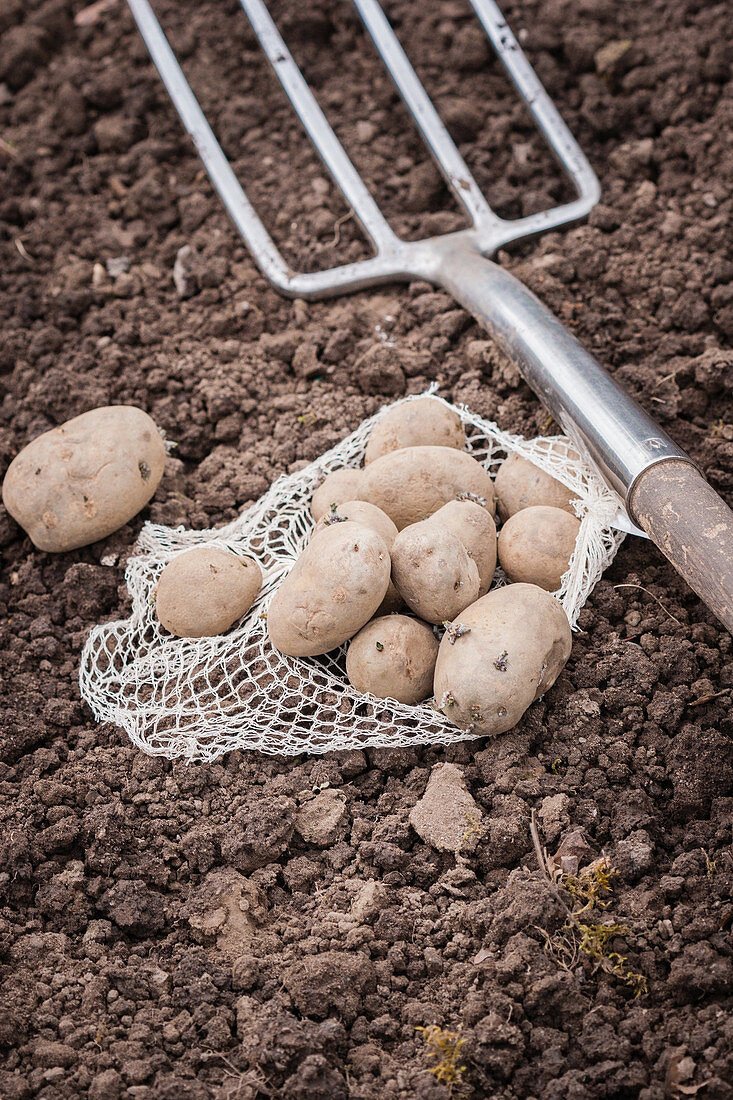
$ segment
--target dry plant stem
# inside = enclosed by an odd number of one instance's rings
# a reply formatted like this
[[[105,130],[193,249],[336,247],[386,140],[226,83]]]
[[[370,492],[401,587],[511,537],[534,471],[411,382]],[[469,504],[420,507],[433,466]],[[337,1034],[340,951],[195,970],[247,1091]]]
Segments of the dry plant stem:
[[[720,691],[712,694],[705,695],[687,704],[689,710],[690,709],[701,706],[729,693],[730,689],[729,688],[725,688]]]
[[[682,624],[666,607],[659,598],[642,585],[627,583],[613,585],[614,589],[627,588],[634,588],[643,591],[649,595],[675,623],[681,626]]]
[[[4,139],[0,137],[0,151],[4,152],[8,156],[13,159],[18,160],[19,158],[19,153],[13,146]]]
[[[635,998],[647,991],[647,983],[643,975],[633,971],[625,966],[626,958],[615,952],[606,952],[605,947],[607,942],[616,935],[626,935],[628,930],[624,924],[602,925],[588,925],[578,920],[578,912],[583,912],[588,906],[576,912],[568,906],[556,881],[549,868],[546,852],[541,842],[534,809],[530,821],[530,832],[539,866],[551,890],[567,914],[566,924],[555,937],[550,937],[544,928],[539,928],[545,937],[547,950],[559,945],[566,956],[565,960],[558,959],[558,964],[569,970],[573,969],[579,960],[581,953],[593,960],[597,966],[618,978],[626,985],[635,990]]]

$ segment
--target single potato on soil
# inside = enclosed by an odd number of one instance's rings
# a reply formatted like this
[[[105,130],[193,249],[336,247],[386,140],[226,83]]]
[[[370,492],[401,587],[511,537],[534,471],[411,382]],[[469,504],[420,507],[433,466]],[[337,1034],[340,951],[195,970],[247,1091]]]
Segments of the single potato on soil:
[[[579,519],[558,508],[542,506],[533,506],[521,510],[508,519],[500,531],[498,542],[499,561],[507,577],[513,581],[535,584],[549,592],[555,592],[560,588],[562,577],[567,570],[575,547],[580,525]]]
[[[440,644],[434,679],[435,702],[449,721],[478,735],[496,735],[511,729],[520,719],[528,707],[551,687],[568,659],[571,649],[571,633],[568,620],[560,602],[536,585],[517,583],[493,590],[464,611],[446,632]]]
[[[259,566],[251,557],[237,555],[214,547],[196,547],[179,554],[166,565],[161,574],[155,596],[157,617],[164,628],[179,637],[194,638],[213,636],[223,633],[248,611],[254,602],[262,584],[262,574]]]
[[[362,477],[362,471],[354,468],[343,468],[331,472],[314,492],[311,502],[311,514],[316,521],[329,512],[333,504],[339,505],[343,502],[361,497],[360,489]]]
[[[367,445],[365,455],[365,466],[386,454],[403,448],[421,445],[434,445],[464,450],[466,445],[466,435],[460,416],[434,397],[426,396],[399,404],[384,415],[374,428]]]
[[[494,494],[493,483],[487,471],[467,452],[440,446],[414,446],[391,452],[377,459],[365,467],[357,496],[377,506],[391,518],[399,530],[427,518],[445,504],[464,494],[472,494],[484,504],[493,517],[494,511]]]
[[[374,614],[384,599],[390,579],[390,556],[383,538],[374,530],[348,520],[328,527],[310,542],[278,589],[270,605],[267,617],[268,634],[274,647],[282,653],[297,657],[312,656],[328,652],[355,635]]]
[[[530,461],[514,451],[502,464],[496,476],[494,485],[497,511],[503,522],[522,509],[537,505],[544,505],[559,508],[575,516],[575,512],[571,502],[578,498],[567,487]]]
[[[479,597],[480,580],[477,566],[456,534],[429,521],[424,521],[405,528],[395,539],[392,550],[392,581],[407,605],[422,619],[436,625],[452,619]]]
[[[26,531],[37,548],[44,551],[63,552],[91,544],[113,533],[136,515],[154,495],[163,474],[166,455],[165,444],[153,420],[141,409],[131,406],[108,406],[86,412],[43,434],[29,443],[10,464],[3,483],[3,501],[8,512]]]
[[[371,620],[350,643],[346,660],[346,670],[349,681],[358,691],[369,692],[379,698],[391,698],[407,704],[417,704],[432,695],[434,667],[438,651],[438,643],[431,628],[426,624],[404,615],[390,615]]]

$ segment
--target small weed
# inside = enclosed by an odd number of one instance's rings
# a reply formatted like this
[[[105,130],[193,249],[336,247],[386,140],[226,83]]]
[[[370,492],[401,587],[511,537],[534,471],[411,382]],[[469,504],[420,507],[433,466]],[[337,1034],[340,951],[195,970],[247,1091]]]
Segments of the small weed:
[[[716,861],[711,859],[708,853],[703,848],[703,853],[705,858],[706,868],[706,875],[709,881],[712,880],[716,872]]]
[[[612,893],[611,881],[618,873],[611,865],[607,857],[603,856],[584,868],[575,876],[559,870],[546,852],[540,841],[535,815],[533,810],[530,830],[539,866],[557,899],[565,909],[567,918],[565,924],[551,937],[544,929],[538,928],[545,938],[545,951],[563,969],[573,971],[582,957],[589,959],[594,970],[601,970],[613,976],[633,990],[635,999],[648,991],[646,976],[629,968],[627,957],[609,949],[610,941],[617,937],[627,937],[631,934],[627,925],[618,922],[600,923],[588,923],[579,919],[580,915],[594,909],[606,909],[610,902],[601,895]],[[567,904],[564,893],[571,897],[571,905]]]
[[[481,819],[473,814],[467,812],[466,817],[467,827],[461,838],[462,842],[467,842],[472,836],[484,836],[485,829]]]
[[[384,649],[384,645],[382,642],[378,641],[375,643],[376,649],[381,653]]]
[[[544,929],[540,929],[545,937],[545,951],[561,968],[570,972],[574,970],[583,955],[591,961],[594,968],[614,976],[634,991],[634,999],[648,992],[647,982],[644,975],[631,969],[626,956],[607,948],[612,939],[629,935],[628,927],[620,923],[600,924],[589,924],[578,921],[573,916],[551,938]]]
[[[558,766],[562,764],[562,759],[558,757],[554,759],[551,765],[550,770],[552,774],[558,774]]]
[[[581,935],[578,949],[606,972],[614,975],[634,991],[635,998],[648,991],[646,976],[629,968],[627,958],[614,951],[608,951],[607,946],[610,940],[619,936],[624,937],[629,935],[629,927],[616,923],[607,925],[578,923],[577,928]]]
[[[603,894],[610,894],[613,888],[611,882],[618,875],[618,871],[612,867],[609,859],[604,856],[580,870],[576,876],[561,871],[557,878],[558,885],[568,893],[573,900],[573,909],[576,915],[594,908],[606,909],[610,901],[603,898]]]
[[[440,1083],[446,1086],[450,1094],[462,1083],[462,1076],[467,1067],[459,1063],[459,1052],[465,1041],[459,1033],[445,1030],[435,1024],[428,1027],[416,1027],[417,1031],[422,1034],[426,1047],[427,1056],[435,1063],[428,1070]]]

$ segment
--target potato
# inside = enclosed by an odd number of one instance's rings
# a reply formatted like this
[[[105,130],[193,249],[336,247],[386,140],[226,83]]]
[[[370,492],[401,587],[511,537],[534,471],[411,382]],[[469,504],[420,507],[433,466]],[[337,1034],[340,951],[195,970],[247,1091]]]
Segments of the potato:
[[[421,618],[433,624],[439,624],[452,619],[478,598],[480,582],[477,566],[456,534],[427,520],[407,527],[396,537],[392,550],[392,581],[407,605]]]
[[[330,510],[320,518],[313,532],[313,537],[322,530],[347,519],[371,528],[381,535],[390,553],[394,540],[397,535],[397,528],[388,516],[378,508],[365,501],[356,500],[340,504],[332,511]],[[377,615],[386,615],[399,610],[404,606],[404,601],[390,580],[386,595],[377,611]]]
[[[358,497],[377,506],[389,516],[400,530],[427,518],[446,503],[459,497],[462,493],[473,494],[485,503],[490,513],[494,513],[493,483],[487,471],[468,453],[446,447],[416,446],[398,450],[385,455],[369,464],[363,471]]]
[[[349,520],[330,526],[310,542],[281,584],[272,601],[267,616],[268,633],[274,648],[292,656],[311,656],[328,652],[352,637],[373,615],[386,595],[390,577],[390,557],[384,540],[377,532]]]
[[[511,729],[519,720],[531,703],[549,689],[566,663],[571,650],[571,630],[565,613],[559,602],[544,590],[532,584],[517,583],[493,590],[464,611],[446,632],[440,644],[434,678],[434,689],[437,705],[449,721],[478,735],[495,735]]]
[[[494,487],[496,498],[496,504],[499,515],[503,522],[522,509],[537,505],[544,505],[559,508],[575,516],[575,511],[571,502],[578,498],[567,487],[530,461],[514,451],[501,465],[495,479]]]
[[[90,410],[37,437],[20,452],[9,466],[3,484],[3,499],[6,509],[26,531],[37,548],[44,551],[63,552],[90,544],[106,537],[132,519],[154,495],[162,476],[166,457],[165,444],[154,422],[143,410],[130,406],[111,406]]]
[[[390,615],[370,621],[352,640],[347,651],[346,668],[349,681],[357,690],[370,693],[380,698],[391,698],[407,704],[417,704],[432,694],[434,668],[438,650],[438,643],[431,628],[424,623],[404,615]]]
[[[158,582],[155,598],[157,617],[164,628],[179,637],[196,638],[221,634],[249,610],[254,602],[262,584],[262,575],[259,565],[250,557],[237,555],[217,548],[201,546],[177,554],[164,568]]]
[[[358,498],[360,494],[362,471],[354,468],[342,468],[329,473],[314,493],[311,502],[311,511],[313,518],[317,521],[330,510],[332,504],[340,505],[342,502]]]
[[[367,445],[365,455],[365,466],[386,454],[403,448],[421,445],[434,445],[464,450],[466,445],[466,436],[460,416],[434,397],[424,396],[398,405],[387,412],[374,427]]]
[[[567,570],[580,528],[580,520],[559,508],[542,506],[532,506],[521,510],[507,520],[499,533],[498,550],[500,563],[509,580],[534,584],[550,592],[556,592],[560,587],[562,577]]]
[[[470,500],[455,500],[446,504],[424,522],[444,528],[454,533],[460,540],[477,566],[480,581],[479,596],[485,595],[491,585],[496,567],[497,551],[496,527],[493,518],[487,509]]]
[[[340,522],[349,520],[370,528],[382,536],[389,552],[398,533],[397,528],[390,518],[380,509],[365,501],[359,500],[349,500],[336,506],[334,510],[330,509],[319,518],[313,533],[313,537],[321,531]]]

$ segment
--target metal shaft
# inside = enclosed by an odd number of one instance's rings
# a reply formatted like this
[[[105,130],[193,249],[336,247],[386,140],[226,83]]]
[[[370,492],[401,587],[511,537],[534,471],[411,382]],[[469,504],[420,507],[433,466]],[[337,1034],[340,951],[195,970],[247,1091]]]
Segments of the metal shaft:
[[[530,386],[570,437],[585,449],[609,485],[628,503],[638,476],[655,464],[673,459],[693,462],[582,346],[546,306],[508,272],[476,252],[463,248],[445,248],[433,277],[482,323],[499,348],[517,365]]]

